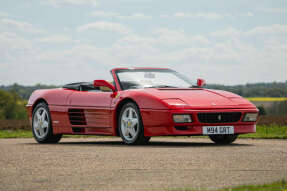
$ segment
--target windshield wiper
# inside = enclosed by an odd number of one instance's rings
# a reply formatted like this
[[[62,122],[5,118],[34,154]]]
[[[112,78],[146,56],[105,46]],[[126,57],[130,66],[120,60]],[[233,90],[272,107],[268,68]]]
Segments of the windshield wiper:
[[[177,88],[179,87],[165,85],[158,85],[149,87],[147,88]]]

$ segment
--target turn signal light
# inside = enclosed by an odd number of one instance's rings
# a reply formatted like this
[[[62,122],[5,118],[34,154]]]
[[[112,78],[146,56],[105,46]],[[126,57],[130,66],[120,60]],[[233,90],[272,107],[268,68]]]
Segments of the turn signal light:
[[[246,113],[243,119],[244,122],[255,122],[256,121],[258,117],[258,113]]]

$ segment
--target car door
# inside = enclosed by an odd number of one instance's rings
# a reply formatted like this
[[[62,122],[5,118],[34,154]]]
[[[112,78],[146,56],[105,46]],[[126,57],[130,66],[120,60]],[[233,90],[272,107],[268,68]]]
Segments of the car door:
[[[74,91],[69,98],[68,103],[68,111],[70,122],[73,127],[84,127],[107,128],[112,128],[111,122],[112,112],[111,113],[112,92],[104,92],[100,91],[96,92],[82,91]]]

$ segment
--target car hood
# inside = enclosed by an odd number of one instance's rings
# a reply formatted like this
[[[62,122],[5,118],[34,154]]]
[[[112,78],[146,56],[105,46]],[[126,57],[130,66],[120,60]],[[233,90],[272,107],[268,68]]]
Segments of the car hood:
[[[146,93],[153,95],[162,100],[173,99],[179,99],[186,103],[186,107],[193,109],[227,108],[252,108],[252,109],[256,108],[252,103],[245,99],[240,96],[230,92],[219,90],[215,90],[199,88],[178,89],[162,88],[156,89],[148,88],[150,89],[145,89]]]

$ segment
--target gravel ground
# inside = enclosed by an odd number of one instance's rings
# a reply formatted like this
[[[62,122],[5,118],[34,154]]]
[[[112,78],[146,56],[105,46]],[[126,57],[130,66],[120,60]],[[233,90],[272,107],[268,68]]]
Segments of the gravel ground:
[[[127,146],[122,144],[118,138],[64,138],[59,144],[43,145],[38,144],[32,139],[0,139],[0,190],[102,190],[128,191],[147,190],[158,191],[167,188],[181,188],[187,186],[209,189],[253,183],[266,183],[282,179],[287,179],[287,140],[263,140],[239,139],[234,144],[227,146],[216,146],[209,139],[199,138],[152,138],[152,142],[145,146]]]

